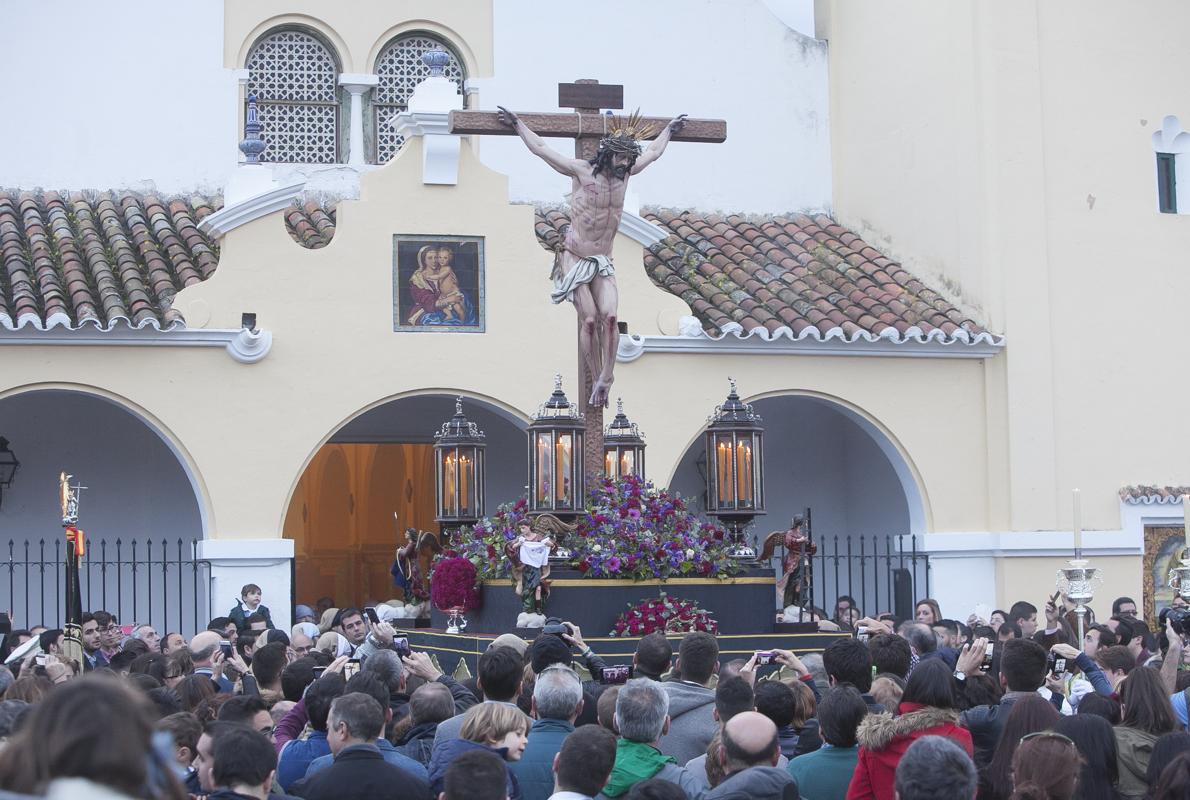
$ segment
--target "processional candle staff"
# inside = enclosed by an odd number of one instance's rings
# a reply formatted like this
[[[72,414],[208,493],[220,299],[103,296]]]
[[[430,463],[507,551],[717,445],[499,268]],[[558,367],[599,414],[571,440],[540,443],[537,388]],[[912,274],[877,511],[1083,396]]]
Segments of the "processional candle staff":
[[[83,615],[79,572],[81,559],[85,554],[85,533],[78,528],[80,492],[88,487],[76,484],[73,488],[70,484],[71,475],[61,471],[59,478],[59,494],[61,510],[61,522],[67,539],[65,573],[65,596],[64,655],[67,659],[74,660],[79,669],[83,669],[85,656],[83,648],[81,628]]]
[[[1082,558],[1081,502],[1081,492],[1077,488],[1073,490],[1073,512],[1074,558],[1068,561],[1068,566],[1058,570],[1057,588],[1065,595],[1066,599],[1075,604],[1075,612],[1077,620],[1079,647],[1082,645],[1086,625],[1087,605],[1093,598],[1095,581],[1102,581],[1102,575],[1098,569],[1089,567],[1089,561]]]

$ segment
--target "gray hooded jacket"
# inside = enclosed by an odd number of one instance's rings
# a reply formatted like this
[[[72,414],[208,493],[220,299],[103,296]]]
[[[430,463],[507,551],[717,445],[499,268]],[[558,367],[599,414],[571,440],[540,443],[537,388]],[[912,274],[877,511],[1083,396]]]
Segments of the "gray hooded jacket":
[[[713,716],[715,693],[712,689],[683,681],[669,681],[660,684],[669,696],[669,709],[670,723],[669,732],[661,738],[658,747],[663,754],[673,756],[679,764],[685,764],[694,758],[705,753],[708,745],[718,730],[718,725]]]

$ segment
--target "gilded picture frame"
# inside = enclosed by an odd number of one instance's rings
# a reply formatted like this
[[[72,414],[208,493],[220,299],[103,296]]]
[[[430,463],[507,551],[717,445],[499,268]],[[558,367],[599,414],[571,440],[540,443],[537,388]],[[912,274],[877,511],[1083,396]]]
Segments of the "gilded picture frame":
[[[1177,564],[1186,545],[1184,528],[1180,526],[1146,526],[1144,530],[1143,585],[1143,613],[1145,621],[1155,629],[1157,619],[1162,610],[1170,606],[1175,592],[1167,586],[1170,568]]]

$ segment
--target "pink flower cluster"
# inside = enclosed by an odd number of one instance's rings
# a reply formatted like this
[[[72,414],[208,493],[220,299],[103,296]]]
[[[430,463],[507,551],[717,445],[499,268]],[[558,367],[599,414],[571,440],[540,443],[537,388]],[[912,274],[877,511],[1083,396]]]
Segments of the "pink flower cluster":
[[[663,591],[658,598],[648,598],[631,607],[618,618],[609,636],[644,636],[657,631],[668,633],[682,634],[694,631],[717,633],[718,625],[709,612],[701,608],[693,601],[677,598],[671,598]]]

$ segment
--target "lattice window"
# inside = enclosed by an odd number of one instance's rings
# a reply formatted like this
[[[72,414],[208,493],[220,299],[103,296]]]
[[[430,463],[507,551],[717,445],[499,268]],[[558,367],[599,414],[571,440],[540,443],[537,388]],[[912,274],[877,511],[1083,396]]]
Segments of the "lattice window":
[[[422,33],[413,33],[400,36],[389,43],[380,54],[376,66],[379,83],[372,93],[373,125],[377,163],[385,163],[395,155],[404,140],[394,131],[389,122],[394,115],[406,109],[408,100],[419,82],[430,76],[430,70],[421,59],[422,54],[439,46],[449,54],[450,60],[444,70],[444,76],[455,82],[461,92],[466,77],[461,62],[449,46],[435,37]]]
[[[296,30],[283,30],[272,33],[255,45],[246,61],[249,72],[248,91],[257,95],[260,120],[264,127],[262,137],[268,145],[261,157],[262,161],[297,163],[334,163],[338,160],[339,104],[337,98],[337,62],[331,50],[312,34]]]

